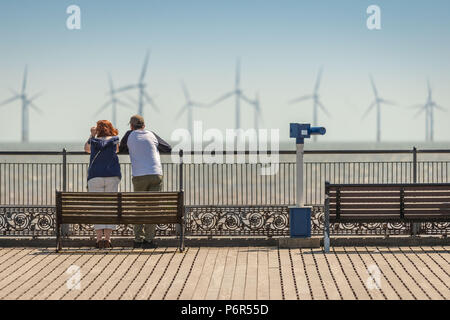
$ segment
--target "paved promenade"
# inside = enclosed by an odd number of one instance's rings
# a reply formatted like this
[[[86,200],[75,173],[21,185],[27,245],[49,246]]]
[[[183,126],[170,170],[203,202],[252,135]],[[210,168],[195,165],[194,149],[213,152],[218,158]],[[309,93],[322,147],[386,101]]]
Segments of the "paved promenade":
[[[0,248],[0,299],[265,299],[450,299],[450,247],[392,247],[388,248],[362,247],[337,247],[326,255],[319,249],[279,249],[275,247],[190,247],[182,254],[172,247],[160,247],[155,249],[116,248],[103,251],[85,248],[69,248],[58,254],[51,248]]]

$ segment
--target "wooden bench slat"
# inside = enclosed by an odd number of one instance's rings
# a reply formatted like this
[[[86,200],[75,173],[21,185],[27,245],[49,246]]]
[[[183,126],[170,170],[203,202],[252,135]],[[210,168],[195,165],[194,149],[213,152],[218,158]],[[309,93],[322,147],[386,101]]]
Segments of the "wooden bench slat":
[[[399,217],[397,216],[378,216],[374,217],[368,216],[369,217],[353,216],[349,216],[341,217],[337,220],[336,217],[332,217],[330,214],[330,222],[335,223],[335,222],[344,223],[354,223],[361,222],[365,223],[374,222],[394,222],[399,221]]]
[[[162,199],[160,200],[134,200],[130,201],[124,200],[123,199],[122,204],[133,205],[133,204],[142,205],[140,204],[144,205],[163,204],[176,204],[178,203],[178,199]]]
[[[399,210],[378,209],[370,210],[371,209],[362,210],[354,209],[356,210],[347,209],[339,211],[341,216],[348,215],[384,215],[384,214],[401,216]],[[410,209],[405,209],[403,214],[428,214],[431,216],[437,215],[439,214],[450,215],[450,209],[430,209],[424,210],[416,209],[418,210]],[[330,215],[336,215],[336,210],[330,208]]]
[[[118,212],[118,205],[115,206],[107,206],[109,207],[104,206],[100,207],[101,206],[62,206],[62,213],[68,212],[87,211],[105,211]],[[122,206],[122,211],[144,211],[167,210],[177,210],[178,206],[174,205],[169,206],[167,205],[162,205],[156,206]]]
[[[142,218],[144,217],[128,218],[123,218],[119,219],[118,217],[114,218],[103,219],[99,219],[99,217],[84,217],[81,219],[78,217],[62,217],[62,223],[69,224],[168,224],[179,223],[178,217],[174,216],[155,216],[151,217]]]
[[[179,198],[176,196],[159,196],[161,197],[144,195],[142,196],[133,196],[129,195],[131,196],[126,196],[121,199],[124,201],[137,201],[135,200],[144,201],[146,200],[151,201],[170,200],[176,200]]]
[[[448,209],[450,209],[450,203],[405,203],[404,206],[405,209],[424,208],[437,209],[443,208]]]
[[[431,215],[427,214],[405,214],[405,218],[412,219],[420,219],[429,220],[446,221],[450,221],[450,215],[448,214],[435,214]]]
[[[341,204],[346,203],[399,203],[400,200],[395,198],[341,198],[340,201]],[[330,204],[332,203],[336,203],[336,198],[330,198]]]
[[[420,202],[425,203],[440,203],[449,202],[450,200],[450,199],[446,199],[442,198],[441,199],[435,198],[415,197],[405,197],[404,202],[405,204],[410,203],[416,203]]]
[[[436,215],[450,215],[450,209],[429,209],[425,210],[417,209],[416,210],[412,209],[405,209],[404,213],[413,215],[416,214],[426,214],[435,216]]]
[[[381,215],[385,214],[390,215],[395,215],[399,216],[400,214],[399,210],[379,209],[369,210],[371,209],[360,210],[356,209],[354,210],[347,209],[343,210],[340,210],[340,214],[341,216],[346,215]],[[332,214],[336,214],[336,210],[334,209],[330,209],[330,215]]]
[[[378,185],[373,186],[369,185],[359,186],[350,186],[340,185],[339,187],[337,186],[330,186],[329,188],[330,192],[340,190],[341,192],[350,191],[398,191],[402,188],[399,186],[376,186]]]
[[[80,206],[87,206],[96,207],[100,206],[111,207],[117,207],[118,202],[116,201],[114,202],[109,203],[105,202],[106,203],[100,202],[64,202],[62,203],[62,207],[70,207],[75,206],[73,207]]]
[[[343,209],[382,209],[380,208],[389,209],[395,209],[400,210],[400,203],[396,204],[381,204],[377,203],[371,204],[356,204],[350,203],[352,204],[341,204],[340,207],[341,211]],[[330,209],[336,209],[336,204],[330,204]]]
[[[377,192],[379,191],[373,192],[341,192],[340,195],[341,198],[346,197],[344,198],[351,197],[399,197],[400,195],[400,190],[396,191],[398,192]],[[336,192],[330,192],[330,197],[336,197]]]
[[[75,210],[64,210],[63,212],[62,210],[62,215],[72,215],[70,216],[79,215],[93,214],[100,215],[117,215],[117,210],[111,211],[104,211],[96,210],[98,211],[92,210],[87,211]]]
[[[426,192],[422,191],[417,192],[415,191],[405,191],[405,196],[412,197],[414,196],[419,197],[427,196],[440,197],[450,197],[450,192],[445,192],[433,190],[431,190]]]
[[[63,207],[61,208],[61,212],[64,213],[69,212],[67,213],[78,212],[92,211],[103,212],[118,212],[117,206],[113,207]]]
[[[136,210],[134,211],[151,210],[163,210],[161,209],[170,210],[177,210],[178,206],[176,205],[171,205],[145,206],[131,206],[123,205],[122,208],[123,211],[127,210],[128,211],[132,210],[130,211]]]

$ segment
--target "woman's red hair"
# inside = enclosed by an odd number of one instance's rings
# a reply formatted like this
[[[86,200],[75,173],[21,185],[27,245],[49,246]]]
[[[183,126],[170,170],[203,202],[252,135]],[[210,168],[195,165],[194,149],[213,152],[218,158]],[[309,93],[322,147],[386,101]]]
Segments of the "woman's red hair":
[[[97,137],[116,136],[118,135],[118,130],[115,128],[113,126],[111,122],[107,120],[99,120],[97,123]]]

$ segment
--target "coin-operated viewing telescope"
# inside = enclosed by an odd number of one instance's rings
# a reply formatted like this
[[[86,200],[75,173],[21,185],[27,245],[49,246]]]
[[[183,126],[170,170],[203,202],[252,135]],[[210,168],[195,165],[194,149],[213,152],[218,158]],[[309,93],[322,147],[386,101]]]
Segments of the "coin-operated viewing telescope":
[[[290,207],[290,233],[291,237],[311,237],[311,207],[304,207],[303,188],[304,140],[309,138],[313,135],[324,135],[327,130],[323,127],[313,127],[309,124],[291,123],[290,126],[290,137],[296,139],[296,207]]]
[[[299,144],[304,144],[304,139],[306,138],[310,138],[312,134],[313,135],[323,135],[326,133],[326,129],[323,127],[313,127],[309,124],[290,123],[290,137],[292,138],[296,138],[296,143]]]

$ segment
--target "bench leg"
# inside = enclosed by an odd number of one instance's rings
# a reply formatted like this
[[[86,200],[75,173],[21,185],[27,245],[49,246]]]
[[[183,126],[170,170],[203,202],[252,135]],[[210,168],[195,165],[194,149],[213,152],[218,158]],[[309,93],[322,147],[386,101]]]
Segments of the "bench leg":
[[[180,225],[180,252],[183,252],[185,248],[185,243],[184,245],[185,237],[185,227],[184,218],[182,222]]]
[[[326,195],[324,213],[324,251],[325,253],[329,253],[330,249],[330,235],[329,216],[329,199],[328,195]]]
[[[185,229],[185,225],[187,213],[187,209],[185,208],[180,226],[180,252],[183,252],[185,248],[185,243],[184,245],[185,238],[185,234],[186,230]]]
[[[58,253],[61,249],[61,227],[59,223],[57,221],[56,224],[56,252]]]

